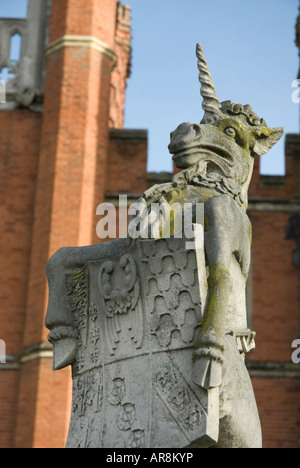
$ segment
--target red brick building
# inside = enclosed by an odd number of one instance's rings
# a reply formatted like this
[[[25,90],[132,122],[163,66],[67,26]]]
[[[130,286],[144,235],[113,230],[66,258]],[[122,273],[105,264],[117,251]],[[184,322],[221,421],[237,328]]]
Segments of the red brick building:
[[[127,194],[132,201],[149,186],[171,178],[171,174],[147,174],[147,131],[123,129],[126,80],[130,72],[131,44],[130,9],[113,0],[29,0],[27,20],[0,20],[0,28],[6,51],[2,51],[0,69],[7,67],[14,77],[7,85],[7,104],[0,106],[0,231],[2,240],[0,254],[0,338],[6,342],[6,363],[0,364],[0,447],[63,447],[66,439],[71,401],[71,378],[69,369],[57,372],[52,371],[52,349],[46,338],[48,331],[44,326],[48,295],[45,265],[50,256],[62,246],[88,245],[99,241],[96,235],[96,206],[106,200],[117,204],[119,193]],[[263,428],[264,447],[300,447],[300,367],[292,362],[292,342],[300,336],[299,291],[299,266],[297,262],[297,216],[300,212],[300,135],[287,135],[286,140],[286,175],[278,177],[261,176],[257,164],[250,192],[249,215],[253,224],[253,262],[248,291],[249,318],[251,327],[257,332],[257,349],[248,357],[248,365],[253,381]],[[17,68],[9,60],[9,40],[18,33],[22,38],[21,58]],[[120,179],[120,173],[128,175]]]

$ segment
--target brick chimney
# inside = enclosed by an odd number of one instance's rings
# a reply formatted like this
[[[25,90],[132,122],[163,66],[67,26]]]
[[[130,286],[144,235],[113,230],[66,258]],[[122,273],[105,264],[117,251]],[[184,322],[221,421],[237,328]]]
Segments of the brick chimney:
[[[39,159],[32,234],[32,243],[22,350],[27,350],[21,364],[15,445],[19,447],[45,447],[48,443],[56,447],[65,437],[64,429],[68,423],[68,415],[70,403],[66,389],[70,382],[68,370],[53,376],[51,359],[44,359],[49,352],[46,337],[47,331],[44,325],[48,292],[45,274],[46,261],[60,248],[67,245],[76,246],[91,244],[96,240],[96,208],[104,199],[109,130],[110,94],[112,72],[117,63],[115,49],[116,22],[120,30],[122,20],[128,28],[127,9],[124,18],[116,20],[120,5],[114,0],[52,0],[52,6],[48,44],[46,48],[46,72]],[[56,419],[56,426],[50,423]],[[33,0],[40,3],[44,0]]]

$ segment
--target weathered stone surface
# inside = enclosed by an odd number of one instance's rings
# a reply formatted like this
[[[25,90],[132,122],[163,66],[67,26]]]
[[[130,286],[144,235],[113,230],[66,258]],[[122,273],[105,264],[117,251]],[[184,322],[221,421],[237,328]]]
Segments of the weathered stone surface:
[[[183,447],[191,444],[210,445],[218,441],[219,399],[219,389],[208,390],[195,385],[191,380],[193,356],[195,338],[199,331],[207,290],[204,250],[186,250],[186,239],[166,239],[158,241],[152,240],[139,241],[128,249],[123,241],[118,243],[124,250],[115,249],[116,255],[106,256],[109,249],[108,245],[99,245],[93,259],[79,266],[74,261],[73,249],[59,251],[48,264],[48,277],[51,291],[57,281],[61,286],[61,295],[50,298],[46,324],[51,330],[49,337],[54,346],[54,367],[60,368],[71,363],[73,369],[73,400],[68,447]],[[57,267],[60,262],[61,266],[60,275]]]
[[[218,448],[261,448],[262,444],[262,435],[258,413],[254,394],[250,378],[242,357],[237,347],[237,343],[232,336],[226,334],[224,346],[224,361],[222,385],[220,389],[220,427],[218,443]]]

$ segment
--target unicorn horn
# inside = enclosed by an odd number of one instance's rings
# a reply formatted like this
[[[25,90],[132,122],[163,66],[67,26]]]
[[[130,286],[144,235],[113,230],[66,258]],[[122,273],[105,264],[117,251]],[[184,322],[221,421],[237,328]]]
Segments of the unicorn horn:
[[[213,84],[211,75],[208,69],[208,66],[204,54],[203,50],[199,42],[196,47],[196,54],[198,61],[199,76],[199,80],[201,84],[201,93],[203,100],[202,107],[205,112],[215,113],[220,114],[220,104],[216,94],[215,88]]]

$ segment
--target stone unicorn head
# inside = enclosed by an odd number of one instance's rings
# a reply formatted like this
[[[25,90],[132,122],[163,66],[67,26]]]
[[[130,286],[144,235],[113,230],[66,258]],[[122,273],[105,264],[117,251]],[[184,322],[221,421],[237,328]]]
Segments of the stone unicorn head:
[[[231,104],[231,101],[219,102],[201,45],[197,43],[196,53],[198,61],[199,79],[201,84],[202,106],[205,112],[201,124],[182,123],[171,135],[169,150],[177,167],[181,169],[188,169],[198,165],[198,173],[204,176],[208,176],[210,180],[220,177],[233,180],[241,189],[241,198],[243,203],[247,204],[247,194],[253,170],[255,156],[267,153],[278,141],[283,136],[284,128],[269,128],[264,120],[259,118],[252,110],[250,105]]]

